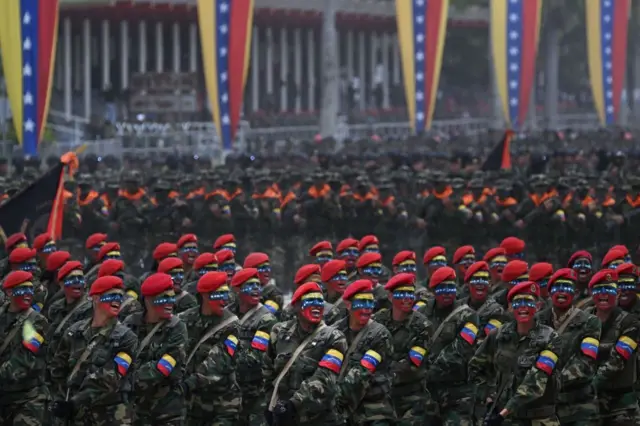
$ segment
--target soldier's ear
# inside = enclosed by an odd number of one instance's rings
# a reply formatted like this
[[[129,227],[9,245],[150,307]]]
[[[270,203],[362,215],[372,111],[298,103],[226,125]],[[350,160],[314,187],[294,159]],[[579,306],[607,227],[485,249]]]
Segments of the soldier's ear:
[[[390,291],[387,296],[390,302],[393,302],[393,295]]]
[[[351,309],[352,304],[351,301],[345,300],[345,302],[344,303],[346,308],[350,311]]]

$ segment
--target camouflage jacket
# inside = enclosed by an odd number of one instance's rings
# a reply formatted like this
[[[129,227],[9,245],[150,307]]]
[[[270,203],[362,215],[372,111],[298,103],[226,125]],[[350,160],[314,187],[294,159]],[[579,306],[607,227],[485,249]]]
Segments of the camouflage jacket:
[[[279,383],[277,391],[279,400],[291,400],[296,408],[298,423],[309,426],[324,425],[331,426],[339,424],[335,402],[337,394],[337,379],[347,347],[346,337],[338,330],[322,324],[317,327],[322,327],[313,337],[293,363],[283,379]],[[313,333],[303,330],[296,319],[278,324],[272,328],[263,373],[265,377],[265,396],[268,403],[272,396],[276,379],[292,356],[298,346]]]
[[[107,325],[98,329],[91,326],[92,319],[86,319],[76,323],[67,329],[50,364],[50,372],[52,384],[59,395],[65,395],[68,391],[72,400],[76,406],[103,406],[118,405],[127,400],[124,394],[129,394],[131,390],[131,382],[128,373],[129,368],[133,362],[138,343],[135,334],[115,318]],[[71,378],[70,376],[83,354],[89,349],[89,355]]]
[[[44,316],[32,309],[18,313],[8,312],[9,303],[0,307],[0,345],[4,345],[13,330],[17,330],[0,356],[0,406],[33,398],[39,395],[48,395],[45,385],[45,359],[47,342],[45,338],[48,330],[48,323]],[[32,338],[30,342],[23,342],[22,328],[26,320],[31,322],[39,336]],[[32,350],[26,349],[25,344],[31,344]]]
[[[559,374],[555,367],[563,350],[562,341],[553,329],[537,322],[527,336],[521,337],[517,331],[517,322],[511,321],[489,334],[469,363],[469,372],[471,381],[481,386],[492,383],[497,374],[498,392],[500,396],[496,404],[498,411],[505,408],[509,411],[508,419],[526,419],[554,417],[559,381]]]
[[[393,345],[391,333],[382,325],[373,320],[364,328],[356,333],[349,328],[349,316],[336,323],[333,327],[340,331],[346,336],[349,347],[344,359],[339,383],[338,409],[352,424],[364,424],[376,420],[395,418],[391,397],[392,379]],[[362,337],[355,343],[356,337],[362,333]]]
[[[128,291],[125,296],[124,302],[122,303],[119,315],[118,316],[121,321],[124,321],[125,318],[136,313],[142,312],[143,310],[142,306],[138,298],[137,294]]]
[[[47,313],[47,317],[50,323],[49,331],[47,337],[48,344],[47,349],[47,360],[50,361],[53,357],[67,329],[75,323],[79,321],[86,320],[92,316],[92,302],[83,296],[71,304],[68,304],[66,298],[62,298],[55,301],[50,307]]]
[[[479,318],[479,330],[477,340],[478,346],[493,329],[499,328],[510,319],[510,314],[503,307],[493,299],[489,298],[479,306],[475,304],[473,299],[467,297],[463,299],[460,299],[460,303],[465,303],[475,310]]]
[[[198,305],[196,298],[191,294],[183,290],[184,291],[176,291],[176,302],[174,308],[174,313],[178,314],[194,307]]]
[[[324,318],[325,322],[329,325],[333,325],[339,321],[347,317],[348,313],[347,308],[342,298],[340,298],[329,307],[325,307],[325,311]]]
[[[284,299],[282,291],[273,283],[269,283],[262,288],[262,292],[261,303],[267,307],[274,315],[279,315],[283,307],[284,303]]]
[[[201,418],[212,417],[214,412],[217,416],[237,417],[241,404],[241,392],[236,377],[236,354],[238,343],[239,325],[237,320],[233,321],[206,339],[196,350],[189,361],[189,357],[200,340],[211,330],[235,315],[225,309],[222,317],[210,316],[205,316],[200,313],[200,307],[196,306],[178,315],[187,327],[188,339],[186,350],[188,363],[185,365],[184,382],[191,396],[190,416]]]

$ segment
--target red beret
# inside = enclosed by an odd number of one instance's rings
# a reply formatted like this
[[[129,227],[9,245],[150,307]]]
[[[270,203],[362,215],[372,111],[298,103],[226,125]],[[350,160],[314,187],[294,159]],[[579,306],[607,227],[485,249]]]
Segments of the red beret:
[[[321,269],[320,265],[316,264],[306,264],[299,268],[295,275],[294,280],[294,285],[298,286],[306,282],[311,276],[316,274],[319,275],[321,274]]]
[[[623,251],[616,249],[610,249],[606,254],[603,259],[602,262],[602,266],[605,266],[616,260],[621,260],[625,257],[625,253]]]
[[[363,251],[367,246],[374,245],[379,245],[379,239],[374,235],[367,235],[363,237],[360,239],[358,246],[359,251]]]
[[[439,256],[446,256],[446,251],[444,247],[440,246],[436,246],[429,248],[425,253],[423,257],[423,264],[428,264],[434,257]]]
[[[97,258],[100,260],[104,259],[104,258],[109,252],[116,251],[120,251],[120,247],[119,243],[115,242],[106,242],[100,249]]]
[[[363,254],[357,259],[356,266],[358,268],[363,268],[373,263],[382,263],[382,258],[380,253],[368,252]]]
[[[333,251],[333,248],[331,243],[332,242],[324,240],[326,241],[321,241],[317,243],[309,250],[309,254],[310,256],[314,256],[318,253],[322,251]]]
[[[197,243],[198,241],[197,236],[194,234],[185,234],[180,237],[177,243],[177,248],[182,248],[185,244],[190,243]]]
[[[197,283],[197,293],[207,293],[215,291],[219,288],[227,283],[228,277],[226,273],[218,271],[213,272],[208,272],[199,279]]]
[[[184,268],[183,262],[180,258],[174,257],[169,257],[161,261],[158,266],[157,272],[162,273],[167,273],[172,270],[178,268]]]
[[[608,269],[603,269],[594,274],[589,283],[588,287],[590,289],[595,285],[599,284],[614,283],[618,280],[618,275],[616,270]]]
[[[260,265],[266,263],[270,261],[269,257],[266,253],[258,252],[251,253],[245,258],[243,266],[245,268],[255,268]]]
[[[529,280],[537,282],[544,278],[553,275],[553,267],[550,263],[544,262],[540,262],[532,265],[529,271]]]
[[[399,265],[404,262],[407,261],[411,260],[415,262],[416,260],[416,256],[415,252],[406,250],[397,253],[394,257],[392,261],[392,265],[394,266]]]
[[[54,272],[64,265],[65,263],[71,259],[70,253],[66,251],[56,251],[50,255],[47,259],[46,270],[50,272]]]
[[[512,300],[514,296],[519,294],[537,296],[535,297],[540,297],[540,289],[537,283],[530,281],[524,281],[526,282],[519,283],[513,286],[509,291],[507,297],[508,303]]]
[[[206,252],[199,255],[194,262],[194,269],[200,269],[207,265],[212,264],[218,264],[218,260],[215,254],[208,252]]]
[[[354,296],[359,293],[368,292],[373,292],[373,282],[369,280],[365,279],[359,279],[349,284],[342,296],[342,300],[349,300]]]
[[[19,264],[27,261],[36,257],[36,250],[31,248],[21,247],[23,248],[17,248],[11,251],[9,258],[9,262],[13,264]]]
[[[504,239],[499,246],[506,250],[506,254],[511,255],[521,253],[525,250],[525,242],[518,238],[512,236]]]
[[[630,253],[626,245],[613,245],[610,250],[619,250],[623,252],[625,256]]]
[[[33,248],[34,248],[39,251],[43,249],[45,245],[51,241],[52,241],[51,235],[48,233],[42,233],[35,238],[33,242]]]
[[[506,251],[504,248],[500,247],[496,247],[491,249],[486,252],[483,258],[484,261],[489,262],[494,258],[500,256],[506,256]]]
[[[168,290],[173,290],[173,281],[170,275],[163,273],[154,273],[147,277],[143,282],[141,286],[141,294],[146,297],[155,296],[160,294]]]
[[[628,263],[624,263],[622,264],[617,266],[616,268],[616,272],[619,278],[622,275],[636,275],[636,267],[634,264]]]
[[[503,282],[509,282],[518,278],[528,273],[528,265],[525,261],[519,260],[511,260],[504,268],[501,278]]]
[[[88,237],[85,244],[85,248],[87,249],[91,249],[101,243],[106,242],[107,236],[106,234],[102,233],[94,233]]]
[[[3,285],[3,289],[9,289],[17,286],[23,283],[28,282],[33,280],[33,276],[30,272],[22,271],[13,271],[8,274],[4,280]]]
[[[177,248],[176,244],[172,243],[165,242],[156,246],[154,250],[153,255],[154,260],[159,261],[163,260],[163,259],[168,257],[173,254],[177,254]]]
[[[589,262],[592,262],[593,260],[592,256],[588,251],[584,250],[579,250],[572,254],[567,263],[568,267],[572,267],[573,264],[577,259],[581,258],[585,258],[589,260]]]
[[[479,261],[474,263],[466,270],[464,278],[464,281],[467,282],[470,280],[473,275],[480,271],[484,271],[488,272],[489,271],[489,267],[487,262],[483,261]]]
[[[235,255],[232,251],[227,249],[223,249],[215,253],[215,255],[217,259],[219,264],[222,264],[231,260],[235,260]]]
[[[253,278],[259,278],[259,274],[257,269],[253,268],[244,268],[236,273],[233,277],[231,283],[231,287],[237,287],[242,285],[250,279]]]
[[[392,291],[396,288],[402,286],[415,286],[415,275],[408,273],[399,273],[391,278],[387,283],[384,288],[388,291]]]
[[[123,279],[115,276],[104,276],[96,279],[91,286],[89,293],[90,296],[102,294],[110,290],[115,289],[124,289]]]
[[[346,262],[342,260],[338,259],[334,259],[324,264],[323,268],[322,266],[321,277],[322,281],[325,282],[330,281],[334,277],[341,271],[346,269]]]
[[[15,233],[11,235],[10,235],[5,242],[5,250],[8,252],[12,250],[16,245],[23,242],[27,242],[27,238],[25,234],[23,233]]]
[[[308,282],[299,286],[294,293],[291,300],[290,304],[293,305],[301,299],[303,295],[313,292],[317,292],[321,293],[322,291],[321,287],[317,283],[313,282]]]
[[[75,261],[70,261],[65,263],[58,271],[57,280],[60,281],[65,277],[75,270],[83,270],[83,265],[81,262],[77,261],[73,260]]]
[[[548,288],[551,288],[556,281],[562,279],[574,281],[577,281],[577,273],[573,269],[569,268],[561,268],[554,273],[549,280],[548,284]]]
[[[470,254],[475,255],[475,250],[473,246],[469,245],[459,247],[454,253],[453,258],[453,263],[456,264],[460,262],[465,256]]]
[[[222,235],[216,239],[213,245],[213,249],[216,250],[220,249],[221,247],[230,243],[234,243],[236,240],[234,235],[232,234],[225,234],[223,235]]]
[[[446,281],[456,280],[456,275],[455,271],[450,267],[446,266],[441,268],[440,268],[434,272],[431,276],[429,280],[429,288],[434,288],[438,285]]]
[[[336,248],[336,252],[341,252],[350,248],[358,248],[359,241],[353,238],[346,238],[339,243]]]
[[[124,263],[122,260],[114,259],[108,259],[101,264],[98,271],[98,277],[111,276],[119,272],[124,270]]]

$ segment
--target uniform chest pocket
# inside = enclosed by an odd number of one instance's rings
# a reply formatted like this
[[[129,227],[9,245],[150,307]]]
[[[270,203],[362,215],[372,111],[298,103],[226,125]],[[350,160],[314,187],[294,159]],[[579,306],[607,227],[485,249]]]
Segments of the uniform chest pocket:
[[[495,357],[495,361],[496,369],[501,372],[505,372],[509,371],[514,362],[515,354],[510,352],[502,351],[498,351]]]
[[[109,361],[113,358],[108,348],[99,347],[94,350],[92,354],[91,359],[92,364],[98,367],[102,367]]]
[[[527,369],[527,370],[533,366],[538,356],[537,354],[533,354],[527,353],[519,356],[518,355],[517,364],[518,368],[523,369]]]
[[[447,343],[453,340],[457,331],[456,328],[455,324],[451,322],[448,323],[444,325],[440,339],[442,342]]]

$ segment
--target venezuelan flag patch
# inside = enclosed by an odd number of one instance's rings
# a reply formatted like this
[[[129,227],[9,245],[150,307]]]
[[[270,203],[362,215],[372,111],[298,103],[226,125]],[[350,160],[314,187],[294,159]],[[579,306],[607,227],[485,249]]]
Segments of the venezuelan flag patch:
[[[41,312],[43,305],[42,303],[38,302],[39,303],[35,303],[32,305],[32,309],[37,312]]]
[[[168,354],[164,354],[157,364],[157,368],[164,376],[168,377],[171,373],[176,364],[176,360]]]
[[[423,301],[418,301],[414,304],[413,309],[413,311],[417,311],[423,307],[427,304]]]
[[[38,333],[34,331],[27,340],[23,340],[23,346],[30,351],[35,354],[38,352],[44,340],[43,336]]]
[[[463,337],[461,338],[471,345],[473,345],[475,342],[477,336],[478,328],[472,323],[466,323],[460,332],[460,336]]]
[[[128,354],[123,352],[120,352],[115,356],[114,361],[116,364],[117,370],[120,375],[125,376],[132,362],[132,358]]]
[[[558,359],[557,355],[552,352],[547,350],[541,352],[536,362],[536,367],[540,370],[544,372],[548,375],[551,375],[554,369],[555,369],[556,363]]]
[[[361,359],[360,364],[371,372],[375,372],[376,368],[382,360],[381,355],[375,351],[371,350],[368,350]]]
[[[268,333],[261,331],[256,331],[251,343],[251,347],[260,351],[264,352],[268,349],[269,341],[270,337]]]
[[[626,361],[630,358],[637,347],[637,343],[632,339],[626,336],[621,336],[618,340],[616,344],[616,350]]]
[[[132,299],[137,300],[139,298],[137,293],[133,290],[128,290],[127,292],[126,290],[126,295],[130,296]]]
[[[277,303],[271,300],[267,300],[264,304],[265,308],[267,308],[271,313],[275,314],[279,311],[280,307]]]
[[[490,332],[501,327],[503,322],[499,322],[501,321],[495,319],[491,319],[485,326],[484,328],[484,332],[486,336],[488,336]]]
[[[238,340],[234,335],[229,335],[226,339],[224,343],[224,344],[229,355],[233,357],[235,353],[237,348]]]
[[[426,349],[418,346],[413,346],[409,352],[409,357],[411,362],[415,365],[419,367],[422,363],[425,355],[426,355]]]
[[[597,357],[599,346],[599,341],[593,338],[587,337],[582,340],[581,345],[581,350],[583,354],[593,359],[597,359]]]
[[[335,373],[339,373],[342,366],[343,358],[344,360],[344,355],[340,351],[333,349],[329,349],[323,357],[319,362],[319,366],[329,369]]]

